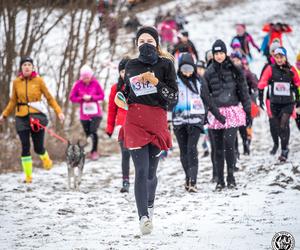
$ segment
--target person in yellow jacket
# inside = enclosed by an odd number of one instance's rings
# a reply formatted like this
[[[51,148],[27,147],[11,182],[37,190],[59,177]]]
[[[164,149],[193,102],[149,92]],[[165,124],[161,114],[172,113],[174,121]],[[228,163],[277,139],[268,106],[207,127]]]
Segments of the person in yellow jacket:
[[[46,108],[41,100],[42,95],[46,98],[48,103],[54,110],[61,121],[64,121],[64,115],[60,107],[50,93],[41,77],[35,72],[32,58],[28,57],[21,58],[20,66],[21,72],[13,82],[12,94],[9,103],[0,116],[0,124],[6,118],[15,110],[16,129],[22,145],[22,152],[21,161],[24,173],[25,173],[25,183],[32,183],[32,158],[30,152],[30,135],[33,142],[34,150],[40,157],[43,163],[43,167],[47,170],[52,169],[52,162],[44,146],[44,136],[45,132],[44,129],[32,129],[30,125],[30,118],[38,119],[42,125],[46,126],[48,122],[47,116],[45,114]]]

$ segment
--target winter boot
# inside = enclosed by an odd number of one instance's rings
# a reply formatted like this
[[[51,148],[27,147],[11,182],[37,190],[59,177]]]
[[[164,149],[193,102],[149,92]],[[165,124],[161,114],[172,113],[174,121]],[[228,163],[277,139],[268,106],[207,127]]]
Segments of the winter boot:
[[[52,168],[53,164],[53,163],[49,156],[47,151],[45,151],[45,153],[41,155],[39,155],[41,160],[42,160],[44,169],[49,170]]]
[[[235,171],[233,172],[238,172],[240,169],[238,167],[234,166],[233,170]]]
[[[191,184],[188,189],[188,192],[193,193],[197,193],[198,192],[196,184]]]
[[[146,216],[142,216],[139,223],[140,223],[140,229],[142,234],[144,235],[149,234],[151,233],[153,229],[153,225],[151,220]]]
[[[125,180],[127,179],[123,180],[123,185],[120,191],[122,193],[128,193],[129,191],[129,187],[130,185],[129,180]]]
[[[270,152],[271,155],[275,155],[277,152],[278,148],[278,144],[274,144],[274,145],[271,151]]]
[[[184,186],[186,191],[188,191],[190,185],[190,181],[189,178],[186,177],[185,183]]]
[[[191,179],[192,178],[190,178],[188,190],[187,191],[191,193],[196,193],[197,191],[196,181]]]
[[[201,158],[205,158],[205,157],[209,156],[209,151],[207,150],[205,150]]]
[[[244,154],[245,155],[250,155],[250,140],[247,139],[243,144]]]
[[[281,154],[278,159],[280,162],[286,162],[288,158],[288,156],[289,150],[287,149],[283,150],[282,150]]]
[[[216,191],[220,191],[225,188],[225,184],[224,181],[218,181],[218,182],[215,189]]]
[[[227,178],[227,187],[230,189],[232,189],[236,187],[236,184],[235,179],[233,175],[228,175]]]
[[[23,156],[25,157],[21,157],[22,166],[24,174],[25,174],[25,178],[24,183],[28,183],[27,184],[32,182],[32,157],[30,156]]]

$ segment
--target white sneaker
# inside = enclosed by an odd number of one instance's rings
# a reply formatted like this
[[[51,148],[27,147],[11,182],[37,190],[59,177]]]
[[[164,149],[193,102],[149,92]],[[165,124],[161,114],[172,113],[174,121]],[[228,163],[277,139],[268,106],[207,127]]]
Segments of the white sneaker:
[[[142,216],[140,220],[140,228],[141,232],[143,235],[150,234],[152,232],[153,228],[152,221],[146,216]]]
[[[154,206],[150,207],[148,207],[148,212],[149,218],[152,222],[154,211]]]

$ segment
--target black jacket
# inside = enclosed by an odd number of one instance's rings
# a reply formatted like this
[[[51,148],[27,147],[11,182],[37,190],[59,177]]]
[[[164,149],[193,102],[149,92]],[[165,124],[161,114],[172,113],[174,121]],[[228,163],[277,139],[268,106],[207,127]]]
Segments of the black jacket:
[[[128,100],[128,104],[135,103],[153,106],[158,106],[166,110],[168,109],[168,105],[172,104],[177,102],[178,96],[178,87],[176,81],[176,75],[173,63],[168,59],[159,57],[158,61],[155,65],[145,64],[140,61],[136,58],[131,60],[126,64],[125,73],[125,88],[123,93]],[[139,83],[134,81],[134,77],[140,74],[148,71],[153,72],[155,77],[159,79],[159,83],[155,87],[150,83]]]
[[[218,119],[219,113],[220,115],[218,108],[220,107],[237,106],[241,101],[243,108],[247,115],[250,115],[251,111],[251,102],[244,74],[240,69],[233,65],[228,56],[222,64],[220,64],[215,61],[209,66],[204,75],[204,79],[205,79],[202,90],[201,95],[205,104],[209,109],[216,117]]]
[[[269,85],[271,89],[270,97],[271,103],[284,104],[289,104],[294,103],[295,98],[294,97],[294,92],[297,92],[297,88],[293,83],[293,72],[291,71],[289,66],[285,66],[283,67],[279,66],[276,64],[272,65],[271,64],[272,70],[272,76],[269,82]],[[276,92],[276,87],[279,88],[281,84],[288,84],[290,89],[288,95],[281,95],[277,93]]]

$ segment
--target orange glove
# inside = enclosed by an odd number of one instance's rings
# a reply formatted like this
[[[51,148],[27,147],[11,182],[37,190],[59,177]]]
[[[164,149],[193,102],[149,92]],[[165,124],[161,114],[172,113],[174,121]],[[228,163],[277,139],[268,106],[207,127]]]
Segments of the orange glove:
[[[115,96],[114,101],[117,106],[126,110],[128,110],[128,106],[126,100],[126,99],[123,94],[122,92],[117,92]]]
[[[148,81],[155,86],[157,85],[159,81],[158,78],[155,77],[154,73],[147,71],[149,72],[147,72],[140,74],[140,81],[144,82]]]

